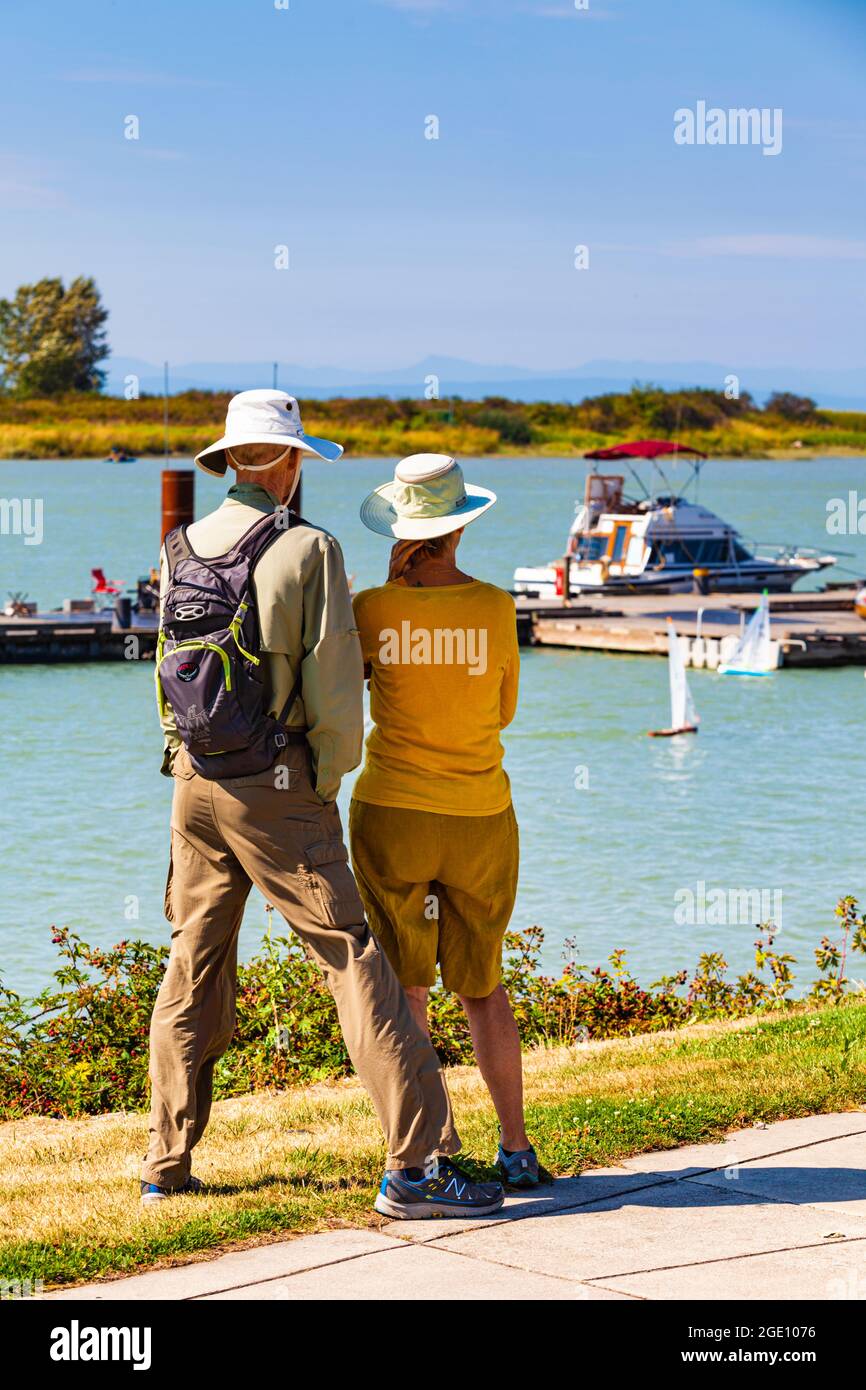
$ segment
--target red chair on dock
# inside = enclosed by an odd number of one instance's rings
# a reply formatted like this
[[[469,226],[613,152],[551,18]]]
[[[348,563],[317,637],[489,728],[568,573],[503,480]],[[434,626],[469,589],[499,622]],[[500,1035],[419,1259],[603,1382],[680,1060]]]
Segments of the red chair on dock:
[[[98,567],[92,569],[91,574],[94,582],[92,592],[93,596],[115,596],[122,593],[122,587],[115,581],[110,581],[106,580],[103,569]]]

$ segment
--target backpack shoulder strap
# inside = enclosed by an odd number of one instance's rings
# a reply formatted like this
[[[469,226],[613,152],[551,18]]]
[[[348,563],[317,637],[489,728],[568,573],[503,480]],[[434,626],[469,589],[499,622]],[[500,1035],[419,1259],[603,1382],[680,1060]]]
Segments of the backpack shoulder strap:
[[[185,525],[181,525],[167,533],[164,540],[164,546],[168,571],[169,584],[173,581],[175,569],[178,563],[192,554],[192,550],[187,537]]]
[[[250,572],[269,547],[286,531],[299,524],[303,524],[297,514],[284,508],[278,508],[275,512],[264,515],[244,532],[232,548],[232,553],[243,556],[249,560]]]
[[[257,562],[278,537],[297,525],[310,525],[296,513],[281,506],[273,513],[266,514],[243,534],[235,544],[234,551],[249,559],[250,574]],[[301,693],[302,675],[299,667],[298,674],[288,697],[278,716],[278,722],[284,724],[291,710]]]
[[[302,671],[302,665],[299,665],[297,676],[287,699],[278,717],[280,723],[284,725],[297,699],[301,697],[303,676]],[[289,511],[289,526],[310,526],[313,525],[299,514]]]

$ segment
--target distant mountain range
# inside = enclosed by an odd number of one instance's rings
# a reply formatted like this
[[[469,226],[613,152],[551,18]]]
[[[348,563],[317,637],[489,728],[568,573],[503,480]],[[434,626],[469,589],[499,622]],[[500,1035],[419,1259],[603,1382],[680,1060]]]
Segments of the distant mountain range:
[[[649,383],[668,389],[706,387],[722,390],[728,374],[738,374],[741,390],[747,390],[761,403],[774,390],[785,390],[812,397],[827,409],[866,410],[866,367],[833,370],[784,367],[746,367],[708,362],[659,363],[595,360],[569,370],[539,371],[507,365],[487,365],[449,357],[430,357],[409,367],[371,371],[355,371],[333,367],[314,368],[279,362],[277,370],[277,385],[303,397],[323,399],[335,396],[424,397],[430,376],[438,378],[438,395],[443,398],[454,395],[469,399],[497,395],[520,401],[548,401],[576,403],[589,396],[629,389],[634,382]],[[235,363],[197,362],[169,365],[169,389],[172,394],[189,389],[237,391],[272,384],[274,362]],[[140,392],[162,394],[163,367],[135,358],[117,356],[108,361],[106,390],[113,395],[123,395],[127,376],[136,376]]]

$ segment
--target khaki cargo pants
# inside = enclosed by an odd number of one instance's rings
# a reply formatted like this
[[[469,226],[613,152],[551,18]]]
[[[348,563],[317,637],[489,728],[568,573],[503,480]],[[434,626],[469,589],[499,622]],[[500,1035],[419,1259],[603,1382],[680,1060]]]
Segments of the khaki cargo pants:
[[[206,1127],[211,1107],[213,1069],[231,1042],[235,1021],[237,941],[244,906],[252,884],[278,909],[319,964],[334,997],[348,1053],[385,1129],[389,1168],[422,1166],[430,1154],[459,1151],[447,1089],[436,1053],[413,1020],[402,988],[365,922],[362,904],[348,864],[337,805],[323,803],[313,789],[308,747],[292,743],[265,773],[216,782],[196,775],[183,748],[175,758],[171,831],[172,853],[165,913],[173,925],[171,954],[152,1017],[150,1035],[151,1114],[149,1147],[142,1171],[144,1181],[171,1188],[182,1185],[190,1175],[191,1151]]]

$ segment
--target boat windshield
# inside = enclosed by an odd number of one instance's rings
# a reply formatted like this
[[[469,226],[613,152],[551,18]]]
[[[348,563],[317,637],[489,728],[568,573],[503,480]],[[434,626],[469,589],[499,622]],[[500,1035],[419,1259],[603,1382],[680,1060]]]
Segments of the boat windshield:
[[[718,565],[730,563],[730,537],[725,537],[698,539],[699,538],[658,539],[653,544],[649,563],[650,567],[665,565],[686,565],[693,566]],[[743,558],[750,558],[744,553]]]

